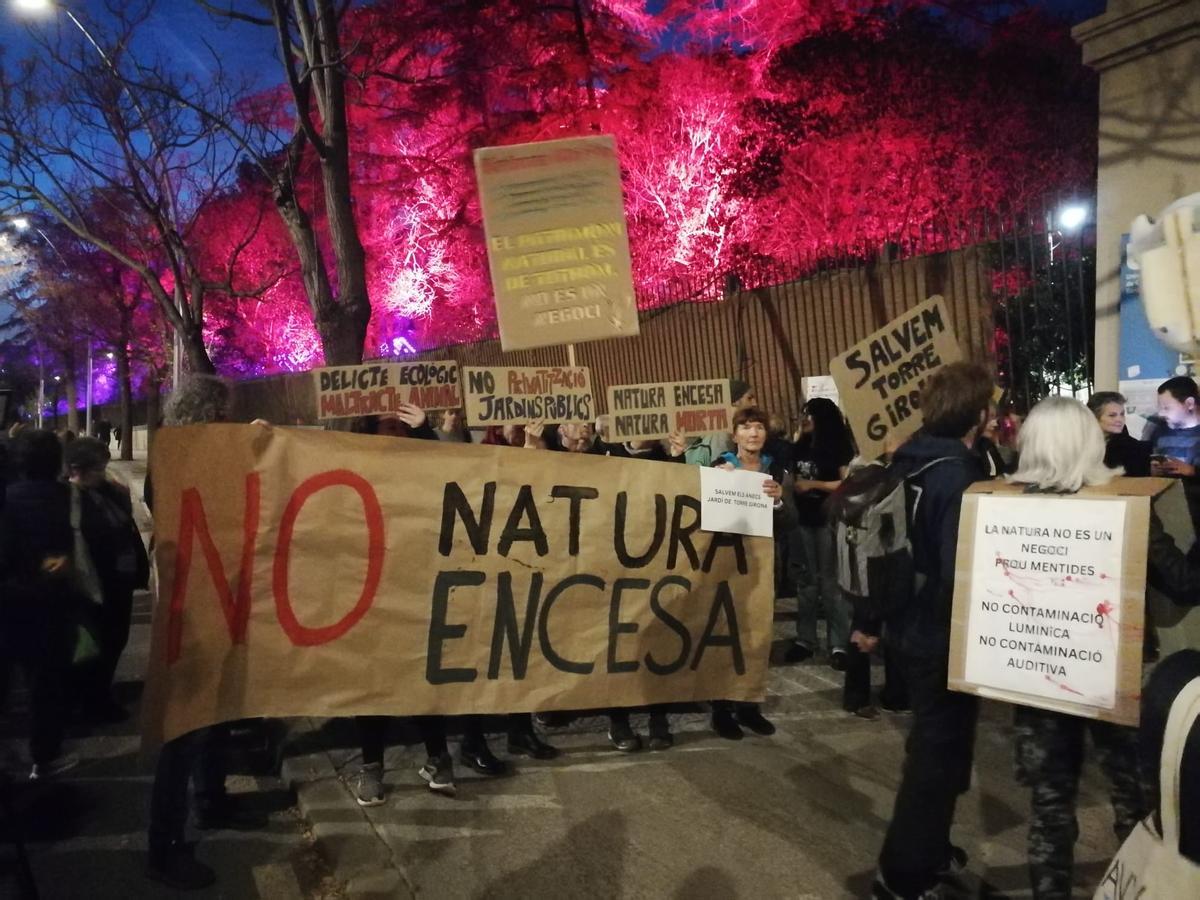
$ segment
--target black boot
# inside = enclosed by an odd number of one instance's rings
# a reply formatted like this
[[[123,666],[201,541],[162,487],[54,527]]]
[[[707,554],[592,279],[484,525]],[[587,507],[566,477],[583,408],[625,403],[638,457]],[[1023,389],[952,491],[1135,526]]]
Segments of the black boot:
[[[471,740],[464,740],[460,748],[460,758],[463,763],[478,773],[488,776],[498,776],[506,774],[508,770],[507,764],[494,756],[489,747],[486,740],[482,738],[476,738]]]
[[[608,739],[615,749],[622,752],[635,752],[641,749],[641,739],[633,730],[627,713],[612,713],[610,717],[610,727],[608,733]]]
[[[721,737],[728,740],[739,740],[743,738],[743,733],[734,717],[732,707],[726,703],[714,703],[712,709],[712,726],[715,732]]]
[[[164,847],[150,849],[146,873],[146,877],[179,891],[199,890],[214,884],[216,880],[215,873],[210,867],[195,859],[191,846],[181,843],[174,843]]]
[[[507,747],[508,754],[529,756],[534,759],[543,760],[553,759],[559,755],[559,750],[539,739],[535,733],[531,730],[511,731],[508,736]]]
[[[648,743],[650,751],[663,751],[669,749],[673,746],[673,737],[670,730],[669,720],[666,713],[652,710],[649,717],[648,734],[649,739]]]
[[[775,726],[763,716],[758,704],[747,703],[739,705],[736,709],[736,719],[739,724],[761,736],[773,735],[776,730]]]

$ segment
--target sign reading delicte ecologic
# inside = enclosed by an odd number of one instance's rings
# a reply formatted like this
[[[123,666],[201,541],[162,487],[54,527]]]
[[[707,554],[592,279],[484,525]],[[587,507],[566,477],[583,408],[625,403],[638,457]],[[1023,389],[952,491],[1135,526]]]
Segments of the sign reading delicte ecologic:
[[[316,388],[318,419],[329,419],[392,414],[398,411],[400,403],[407,403],[428,411],[460,408],[463,404],[458,365],[451,360],[406,363],[369,363],[351,366],[324,367],[312,370]]]
[[[502,348],[507,351],[635,335],[639,330],[615,138],[609,135],[476,149],[475,163]]]

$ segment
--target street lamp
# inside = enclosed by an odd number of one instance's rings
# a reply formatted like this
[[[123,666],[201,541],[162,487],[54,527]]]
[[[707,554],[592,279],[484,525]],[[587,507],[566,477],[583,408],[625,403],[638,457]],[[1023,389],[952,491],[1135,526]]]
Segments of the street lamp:
[[[111,59],[92,34],[74,14],[68,6],[60,0],[10,0],[14,8],[20,13],[27,15],[46,15],[60,9],[94,48],[109,69],[121,84],[124,91],[147,126],[147,130],[156,155],[161,159],[163,155],[153,130],[149,124],[151,120],[136,97],[124,82]],[[176,329],[173,344],[174,357],[173,364],[173,389],[177,389],[180,381],[182,349],[182,338]],[[169,190],[169,179],[164,174],[163,181],[168,187],[165,191],[170,208],[172,219],[177,228],[179,218],[174,196]]]
[[[1086,206],[1078,204],[1072,204],[1063,207],[1059,210],[1058,217],[1058,221],[1061,228],[1069,231],[1073,231],[1079,227],[1087,220],[1088,210]]]
[[[27,231],[30,227],[30,223],[28,219],[22,216],[18,216],[10,220],[13,227],[22,232]]]

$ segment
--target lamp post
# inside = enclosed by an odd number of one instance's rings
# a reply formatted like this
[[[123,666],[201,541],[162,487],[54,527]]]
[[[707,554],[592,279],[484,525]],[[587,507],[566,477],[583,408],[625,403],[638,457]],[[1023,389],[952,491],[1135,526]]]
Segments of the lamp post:
[[[124,82],[111,59],[92,34],[62,0],[11,0],[12,6],[21,14],[29,16],[50,15],[59,9],[64,13],[96,51],[109,69],[122,85],[122,90],[127,95],[144,122],[156,155],[161,160],[162,154],[159,144],[150,125],[151,120],[135,96]],[[178,388],[181,372],[182,344],[181,336],[176,328],[173,343],[173,389]],[[164,172],[162,177],[174,227],[178,228],[178,214],[174,196],[170,189],[169,181]],[[88,410],[90,420],[90,404]]]

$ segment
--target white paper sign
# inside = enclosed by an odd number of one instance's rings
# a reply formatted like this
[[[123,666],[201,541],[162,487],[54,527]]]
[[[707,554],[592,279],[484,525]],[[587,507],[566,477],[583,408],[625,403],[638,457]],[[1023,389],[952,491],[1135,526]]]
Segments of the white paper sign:
[[[773,512],[774,500],[763,492],[763,483],[771,477],[768,473],[706,467],[701,469],[701,531],[734,533],[752,536],[771,537],[773,533]]]
[[[1118,500],[1068,502],[1036,497],[979,497],[975,531],[965,668],[965,680],[982,686],[1109,709],[1115,707],[1118,670],[1118,614],[1121,596],[1125,503]]]
[[[802,392],[806,401],[820,397],[829,399],[836,404],[840,404],[840,399],[836,383],[830,375],[808,376],[802,378]]]

